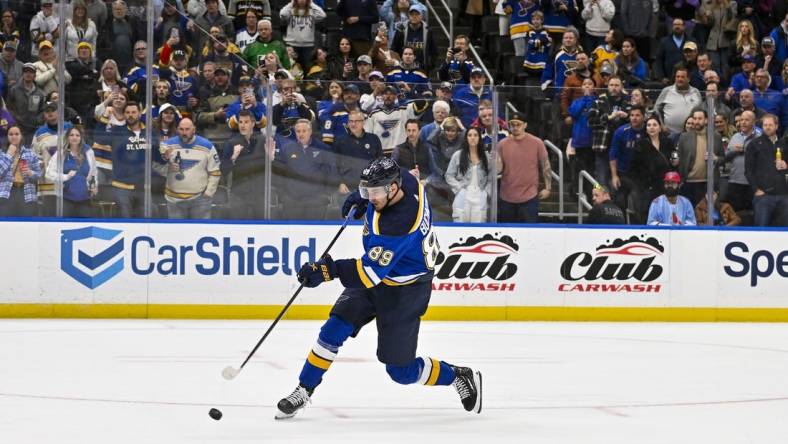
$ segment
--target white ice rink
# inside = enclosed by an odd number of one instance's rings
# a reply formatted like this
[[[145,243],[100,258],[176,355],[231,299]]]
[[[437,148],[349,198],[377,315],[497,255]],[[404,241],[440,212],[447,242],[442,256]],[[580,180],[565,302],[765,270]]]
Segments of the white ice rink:
[[[422,329],[419,353],[482,370],[484,377],[484,408],[481,415],[465,413],[452,387],[399,386],[391,381],[375,358],[376,331],[372,325],[345,346],[313,398],[313,404],[291,421],[274,421],[274,404],[295,387],[302,363],[318,332],[319,322],[282,322],[243,372],[233,381],[222,380],[221,371],[227,365],[238,366],[268,325],[268,321],[137,321],[1,320],[0,325],[0,443],[160,444],[187,443],[501,443],[788,443],[788,324],[536,323],[424,323]],[[207,416],[211,405],[222,409],[225,418],[217,422]]]

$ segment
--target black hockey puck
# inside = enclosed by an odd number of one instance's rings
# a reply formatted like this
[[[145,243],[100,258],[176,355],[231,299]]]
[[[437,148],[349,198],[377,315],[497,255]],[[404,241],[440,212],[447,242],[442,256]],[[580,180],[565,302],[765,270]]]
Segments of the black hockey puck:
[[[218,421],[219,420],[222,418],[222,412],[219,410],[215,408],[211,408],[209,412],[210,417],[213,419]]]

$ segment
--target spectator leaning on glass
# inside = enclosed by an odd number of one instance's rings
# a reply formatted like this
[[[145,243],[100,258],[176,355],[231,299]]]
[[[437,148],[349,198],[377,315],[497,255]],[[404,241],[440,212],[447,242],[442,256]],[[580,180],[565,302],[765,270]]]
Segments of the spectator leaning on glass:
[[[615,191],[614,199],[617,205],[625,211],[629,208],[628,201],[632,198],[636,222],[641,222],[638,216],[646,211],[639,209],[641,190],[638,186],[637,178],[630,171],[630,165],[640,141],[646,137],[644,121],[644,109],[639,106],[633,106],[629,112],[629,124],[619,127],[613,135],[609,152],[609,162],[611,174],[611,185]]]
[[[141,108],[137,102],[126,102],[124,108],[125,126],[112,126],[108,134],[103,138],[94,142],[94,147],[111,151],[112,179],[112,192],[121,217],[125,218],[138,217],[143,217],[145,170],[145,152],[147,148],[144,126],[140,120]]]
[[[693,129],[681,135],[677,144],[679,159],[678,173],[686,180],[681,189],[681,194],[689,199],[693,206],[700,202],[707,190],[707,161],[708,157],[707,144],[708,136],[706,131],[714,131],[713,127],[709,129],[706,110],[702,109],[697,109],[692,112]],[[713,133],[714,145],[712,149],[715,165],[724,159],[724,154],[721,135]],[[718,168],[714,168],[715,179],[719,178]]]
[[[264,135],[255,132],[255,117],[249,110],[241,110],[238,116],[239,133],[228,140],[221,154],[221,173],[231,193],[230,206],[230,214],[231,218],[247,219],[264,219],[264,207],[263,190],[265,186],[265,173],[267,157],[264,148]]]
[[[721,200],[730,204],[737,211],[752,209],[753,193],[745,173],[745,153],[751,143],[762,134],[761,128],[755,127],[755,114],[751,111],[743,111],[737,119],[738,132],[731,137],[725,152],[725,161],[730,163],[730,174],[726,191]]]
[[[767,114],[762,119],[763,134],[751,142],[745,152],[745,172],[747,179],[754,194],[753,205],[755,216],[755,225],[760,226],[774,225],[788,227],[788,165],[786,165],[786,154],[788,154],[788,139],[784,138],[778,142],[778,133],[779,120],[775,115]]]
[[[686,198],[678,194],[681,178],[679,173],[671,171],[665,174],[664,179],[664,187],[665,193],[654,200],[650,206],[647,223],[649,225],[697,225],[694,210],[690,201]]]
[[[538,215],[539,201],[546,199],[550,196],[552,176],[550,164],[544,143],[536,137],[526,132],[527,123],[523,114],[515,113],[510,117],[509,124],[511,135],[498,144],[498,162],[497,169],[501,174],[500,191],[498,205],[499,222],[515,222],[538,223]],[[544,181],[544,188],[539,191],[540,174]]]
[[[219,156],[212,143],[206,139],[196,134],[196,129],[191,119],[183,118],[178,125],[178,136],[174,137],[163,142],[160,147],[162,158],[167,161],[167,165],[153,164],[157,171],[162,175],[166,175],[167,179],[165,191],[169,219],[211,219],[212,200],[217,188],[221,176]]]
[[[88,218],[93,216],[93,211],[90,200],[97,192],[96,176],[97,172],[95,156],[90,146],[85,143],[82,132],[79,128],[74,127],[67,131],[67,141],[51,158],[46,169],[46,177],[54,183],[63,182],[63,217],[71,217]],[[62,158],[63,165],[61,174],[57,173]]]
[[[453,154],[446,171],[445,178],[455,196],[452,205],[452,217],[455,222],[487,222],[488,201],[492,185],[491,175],[492,171],[489,153],[484,150],[480,130],[476,128],[469,128],[466,133],[460,150]]]
[[[13,126],[9,128],[7,144],[0,153],[0,216],[4,217],[15,216],[25,216],[29,217],[36,216],[38,208],[37,201],[37,183],[41,172],[40,161],[35,152],[23,144],[23,135],[19,126]]]
[[[333,146],[336,157],[336,170],[339,183],[338,192],[344,197],[355,189],[356,183],[362,169],[375,159],[381,157],[384,153],[380,139],[375,133],[365,131],[365,115],[359,110],[354,110],[349,113],[348,121],[349,133],[339,135]]]

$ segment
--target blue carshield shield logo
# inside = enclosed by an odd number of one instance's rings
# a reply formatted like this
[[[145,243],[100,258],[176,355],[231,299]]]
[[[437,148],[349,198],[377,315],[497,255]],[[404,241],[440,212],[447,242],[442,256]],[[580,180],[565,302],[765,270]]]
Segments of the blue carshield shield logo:
[[[84,228],[68,230],[61,230],[61,269],[67,274],[89,289],[95,289],[122,271],[124,267],[124,259],[122,255],[124,247],[124,241],[121,230],[111,230],[92,226]],[[89,239],[97,239],[104,242],[95,242],[103,245],[108,244],[104,249],[92,255],[78,248],[78,243],[87,246],[88,242],[80,242]]]

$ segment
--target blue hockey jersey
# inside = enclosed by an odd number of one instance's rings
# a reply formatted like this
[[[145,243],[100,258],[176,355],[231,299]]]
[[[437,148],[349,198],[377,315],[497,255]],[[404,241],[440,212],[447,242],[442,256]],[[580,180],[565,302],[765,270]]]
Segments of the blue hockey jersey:
[[[504,10],[510,17],[510,22],[509,31],[512,39],[520,38],[524,38],[530,29],[531,16],[535,11],[540,10],[539,2],[534,0],[507,0],[504,4]]]
[[[381,212],[376,211],[373,205],[369,205],[365,216],[362,242],[365,253],[360,259],[345,259],[336,261],[339,277],[346,288],[371,288],[380,284],[393,286],[406,285],[414,282],[419,278],[432,272],[439,253],[439,245],[432,227],[431,211],[424,188],[408,171],[402,169],[402,188],[405,195],[397,204],[386,208]]]

